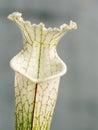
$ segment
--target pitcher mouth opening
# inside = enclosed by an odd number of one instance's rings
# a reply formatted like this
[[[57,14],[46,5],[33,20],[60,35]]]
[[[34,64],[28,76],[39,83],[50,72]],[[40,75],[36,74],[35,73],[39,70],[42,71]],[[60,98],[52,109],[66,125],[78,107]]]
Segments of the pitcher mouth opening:
[[[59,65],[61,66],[60,69],[56,72],[55,72],[48,76],[43,78],[39,77],[41,78],[35,78],[28,74],[29,73],[23,72],[23,70],[18,68],[15,62],[17,57],[16,55],[10,62],[10,65],[13,70],[18,73],[29,79],[33,82],[37,83],[42,82],[56,78],[64,75],[64,73],[65,75],[67,71],[67,67],[65,63],[57,56],[57,57],[59,61]]]

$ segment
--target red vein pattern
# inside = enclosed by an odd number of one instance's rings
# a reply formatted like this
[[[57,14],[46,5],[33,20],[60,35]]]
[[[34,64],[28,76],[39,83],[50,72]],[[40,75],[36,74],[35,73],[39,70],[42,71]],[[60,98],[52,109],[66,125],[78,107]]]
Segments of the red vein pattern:
[[[15,87],[15,98],[16,104],[15,102],[16,112],[16,130],[20,130],[18,129],[25,130],[49,130],[50,128],[51,121],[57,97],[59,81],[59,78],[57,78],[44,82],[43,82],[36,84],[28,79],[22,76],[21,74],[17,73],[16,72]]]

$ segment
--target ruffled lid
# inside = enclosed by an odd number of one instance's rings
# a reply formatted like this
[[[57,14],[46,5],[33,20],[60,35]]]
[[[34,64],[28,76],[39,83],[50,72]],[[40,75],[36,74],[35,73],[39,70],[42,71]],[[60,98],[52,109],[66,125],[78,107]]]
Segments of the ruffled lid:
[[[39,25],[33,24],[32,24],[28,21],[24,21],[22,17],[21,18],[22,14],[18,12],[16,12],[9,15],[8,18],[17,23],[22,32],[23,38],[24,40],[24,44],[23,48],[19,54],[14,57],[11,61],[11,67],[16,71],[27,77],[33,81],[38,82],[42,82],[40,81],[46,80],[59,76],[63,75],[66,71],[67,70],[66,66],[63,62],[58,56],[56,51],[56,47],[58,42],[63,35],[68,31],[73,29],[77,29],[77,26],[75,22],[70,21],[70,25],[64,24],[58,28],[46,28],[44,24],[43,23],[37,24]]]

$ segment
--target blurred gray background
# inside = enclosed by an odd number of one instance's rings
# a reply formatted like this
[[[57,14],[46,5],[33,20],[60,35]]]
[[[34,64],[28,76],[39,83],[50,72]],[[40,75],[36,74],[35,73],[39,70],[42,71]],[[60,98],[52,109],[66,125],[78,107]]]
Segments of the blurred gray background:
[[[21,50],[22,46],[22,36],[20,31],[18,27],[13,23],[7,19],[8,14],[13,13],[11,12],[17,11],[22,12],[25,20],[29,20],[33,23],[45,22],[46,27],[52,26],[53,27],[58,27],[64,23],[69,23],[70,20],[76,21],[78,25],[78,30],[70,32],[63,37],[60,41],[58,45],[58,53],[62,60],[67,64],[68,70],[67,74],[62,77],[59,89],[58,99],[57,102],[51,127],[51,130],[98,130],[98,12],[98,0],[0,0],[0,130],[14,130],[14,73],[11,69],[9,65],[9,60],[14,56]]]

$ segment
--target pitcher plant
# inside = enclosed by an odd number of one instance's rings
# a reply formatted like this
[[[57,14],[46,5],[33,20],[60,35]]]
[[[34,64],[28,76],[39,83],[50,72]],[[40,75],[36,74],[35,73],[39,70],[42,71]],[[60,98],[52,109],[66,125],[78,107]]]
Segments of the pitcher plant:
[[[59,84],[61,76],[66,73],[67,68],[65,64],[59,57],[56,50],[57,45],[61,37],[68,31],[74,29],[78,28],[77,27],[76,23],[75,23],[71,21],[69,25],[65,24],[64,24],[58,28],[46,28],[44,24],[43,23],[37,24],[32,24],[28,21],[24,21],[22,17],[21,18],[22,14],[18,12],[16,12],[9,15],[8,18],[13,21],[18,25],[21,30],[23,37],[23,49],[11,60],[10,64],[12,68],[15,72],[15,130],[50,130],[50,127],[54,109],[56,102],[58,91]]]

